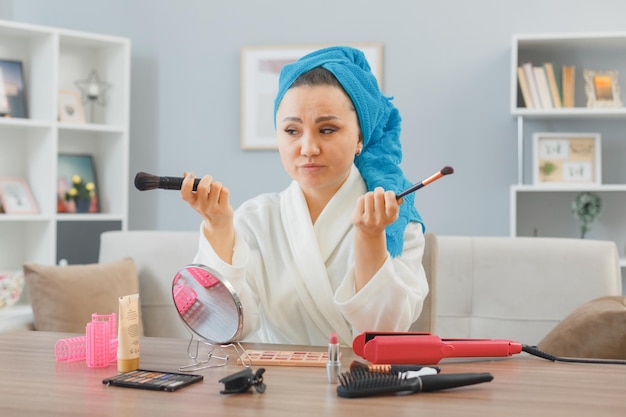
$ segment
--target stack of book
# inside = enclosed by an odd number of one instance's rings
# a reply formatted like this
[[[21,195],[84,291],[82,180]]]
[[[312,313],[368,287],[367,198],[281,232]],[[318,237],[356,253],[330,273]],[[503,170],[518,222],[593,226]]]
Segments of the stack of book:
[[[517,68],[518,81],[525,107],[529,109],[541,109],[570,108],[574,107],[575,73],[575,66],[562,66],[560,74],[552,63],[545,63],[540,66],[533,66],[531,62],[526,62]]]

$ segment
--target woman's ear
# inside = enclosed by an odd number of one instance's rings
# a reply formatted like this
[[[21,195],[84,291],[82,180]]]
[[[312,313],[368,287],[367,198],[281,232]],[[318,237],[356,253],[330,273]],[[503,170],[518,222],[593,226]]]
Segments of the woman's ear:
[[[362,135],[359,131],[357,146],[357,148],[355,154],[357,156],[359,156],[361,154],[363,147],[363,140]]]

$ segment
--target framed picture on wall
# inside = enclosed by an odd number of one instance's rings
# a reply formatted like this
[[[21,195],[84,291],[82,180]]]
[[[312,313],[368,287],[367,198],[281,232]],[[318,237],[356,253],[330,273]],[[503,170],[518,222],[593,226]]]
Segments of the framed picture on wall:
[[[96,175],[96,171],[92,155],[86,154],[58,154],[57,204],[57,212],[62,213],[96,213],[100,212],[99,198]]]
[[[294,61],[315,50],[332,45],[291,45],[289,46],[250,46],[241,48],[241,106],[240,115],[241,133],[240,140],[242,149],[276,149],[277,145],[273,116],[273,110],[274,100],[278,91],[278,81],[280,72],[283,66]],[[353,43],[345,45],[355,47],[363,52],[382,90],[382,43]]]
[[[0,180],[0,212],[11,214],[35,214],[39,212],[38,208],[27,182],[22,178],[2,177]]]
[[[534,133],[533,138],[533,184],[538,185],[579,185],[584,184],[598,185],[602,184],[601,171],[601,136],[597,133]]]
[[[0,59],[0,117],[28,118],[27,112],[25,86],[23,71],[23,66],[21,61],[9,60]]]

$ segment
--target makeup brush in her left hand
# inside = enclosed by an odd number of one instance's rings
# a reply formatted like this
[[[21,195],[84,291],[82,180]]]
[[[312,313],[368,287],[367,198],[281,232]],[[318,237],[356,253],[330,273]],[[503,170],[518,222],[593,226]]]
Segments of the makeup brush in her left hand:
[[[138,190],[143,191],[157,189],[176,190],[180,190],[184,178],[180,177],[157,176],[143,172],[138,172],[135,177],[134,184]],[[193,186],[193,191],[196,191],[201,178],[195,178]]]
[[[420,182],[412,186],[401,192],[396,195],[396,199],[399,199],[413,192],[418,190],[423,187],[446,175],[452,174],[454,171],[454,169],[448,165],[441,169],[441,170]]]

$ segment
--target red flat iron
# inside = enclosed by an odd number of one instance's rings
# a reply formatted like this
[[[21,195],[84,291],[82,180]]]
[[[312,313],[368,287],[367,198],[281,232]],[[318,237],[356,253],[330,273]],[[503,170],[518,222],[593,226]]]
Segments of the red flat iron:
[[[355,338],[352,345],[354,353],[374,364],[403,364],[407,363],[430,364],[435,364],[446,358],[475,357],[505,357],[522,352],[522,344],[514,341],[501,339],[444,339],[426,332],[364,332]]]

